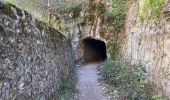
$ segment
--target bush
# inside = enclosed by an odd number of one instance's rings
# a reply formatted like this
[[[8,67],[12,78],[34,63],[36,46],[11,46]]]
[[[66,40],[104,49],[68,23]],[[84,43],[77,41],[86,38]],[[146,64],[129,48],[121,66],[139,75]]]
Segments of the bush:
[[[128,63],[120,63],[116,61],[115,61],[110,60],[106,61],[103,68],[102,68],[100,73],[106,83],[107,84],[113,87],[115,87],[115,89],[119,91],[120,95],[124,98],[131,99],[129,100],[140,99],[144,99],[149,98],[149,97],[146,92],[145,85],[149,82],[146,79],[145,70],[144,72],[144,68],[141,63],[137,64],[131,65]]]

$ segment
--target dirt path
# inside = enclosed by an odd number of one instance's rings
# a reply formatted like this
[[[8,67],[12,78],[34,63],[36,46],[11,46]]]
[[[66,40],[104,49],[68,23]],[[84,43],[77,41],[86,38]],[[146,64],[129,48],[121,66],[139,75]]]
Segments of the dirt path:
[[[89,65],[82,66],[78,68],[77,72],[78,78],[78,82],[76,86],[78,91],[78,95],[77,96],[78,100],[110,100],[107,97],[104,93],[102,89],[102,87],[98,81],[97,82],[98,77],[97,70],[97,66],[100,64],[87,64]]]

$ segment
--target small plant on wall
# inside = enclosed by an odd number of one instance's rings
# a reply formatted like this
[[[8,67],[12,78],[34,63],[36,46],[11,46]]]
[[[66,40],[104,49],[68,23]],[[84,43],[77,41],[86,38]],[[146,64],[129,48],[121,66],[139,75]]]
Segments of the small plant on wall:
[[[170,72],[164,68],[161,68],[160,72],[162,77],[164,78],[162,79],[168,80],[170,75]]]
[[[143,6],[143,8],[141,8],[140,14],[140,18],[143,23],[144,21],[145,20],[152,20],[156,21],[160,16],[162,12],[161,12],[163,8],[165,1],[166,0],[145,0],[145,2]]]
[[[126,13],[127,5],[127,1],[129,0],[112,0],[113,2],[113,14],[114,20],[113,24],[114,28],[113,26],[114,30],[115,31],[119,32],[122,28],[124,26]]]

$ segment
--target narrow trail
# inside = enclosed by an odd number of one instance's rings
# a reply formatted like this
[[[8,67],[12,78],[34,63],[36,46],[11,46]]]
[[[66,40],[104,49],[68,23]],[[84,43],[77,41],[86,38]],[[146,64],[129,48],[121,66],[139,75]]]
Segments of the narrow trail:
[[[82,66],[77,69],[78,81],[78,82],[76,86],[76,87],[78,91],[78,92],[77,96],[78,100],[109,100],[108,98],[102,89],[102,87],[98,81],[97,79],[99,78],[98,74],[97,73],[97,66],[100,64],[90,64]]]

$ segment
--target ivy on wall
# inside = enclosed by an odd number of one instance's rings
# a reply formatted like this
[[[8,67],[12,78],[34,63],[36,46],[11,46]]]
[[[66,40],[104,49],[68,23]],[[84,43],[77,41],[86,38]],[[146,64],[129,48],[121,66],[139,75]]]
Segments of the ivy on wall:
[[[152,20],[156,21],[160,16],[162,12],[161,12],[163,8],[165,1],[166,0],[146,0],[143,7],[140,12],[140,19],[143,23],[145,19],[146,20]]]
[[[127,5],[127,1],[129,0],[113,0],[113,12],[114,20],[113,25],[114,31],[115,31],[119,32],[122,28],[125,22],[126,11]]]

